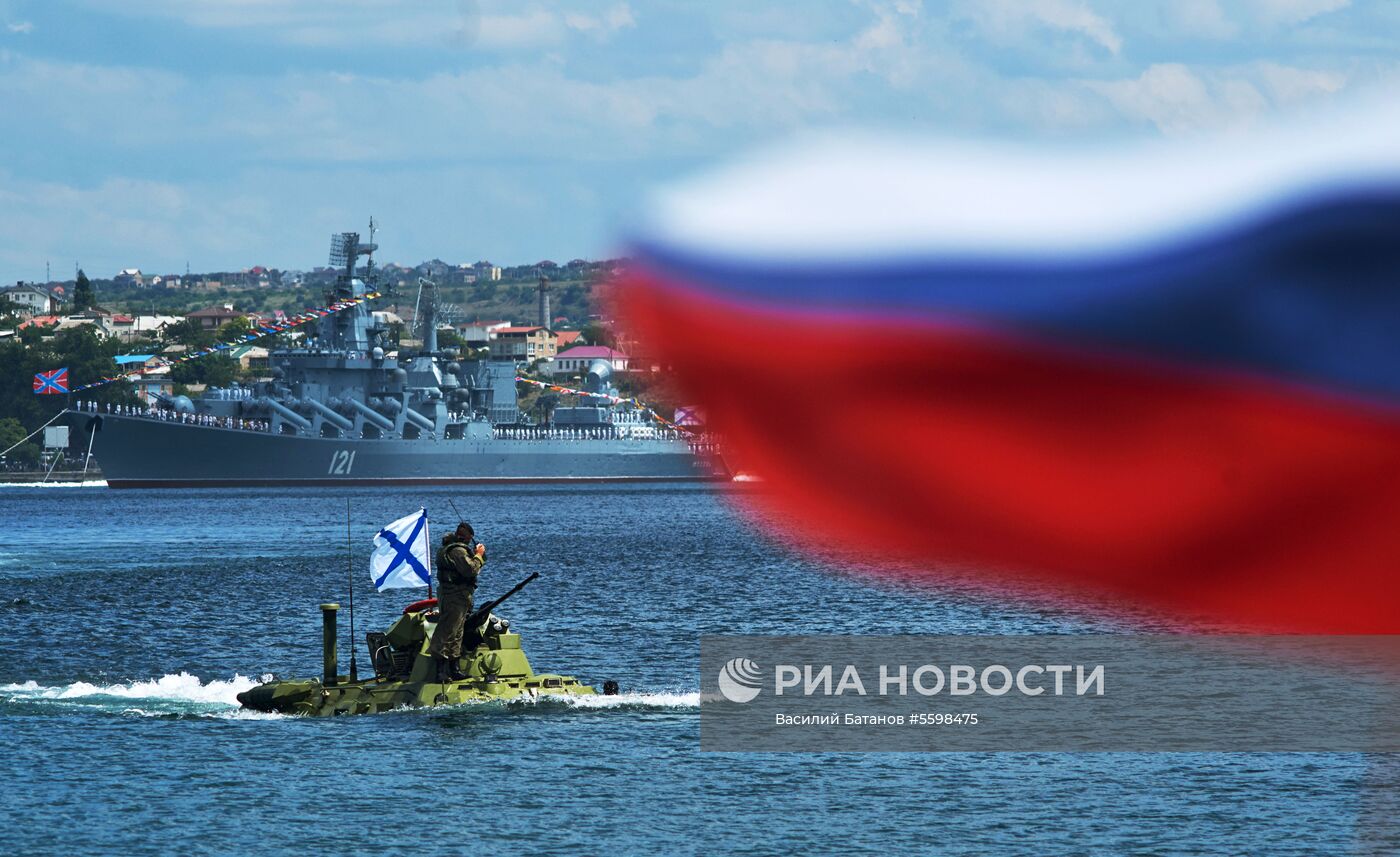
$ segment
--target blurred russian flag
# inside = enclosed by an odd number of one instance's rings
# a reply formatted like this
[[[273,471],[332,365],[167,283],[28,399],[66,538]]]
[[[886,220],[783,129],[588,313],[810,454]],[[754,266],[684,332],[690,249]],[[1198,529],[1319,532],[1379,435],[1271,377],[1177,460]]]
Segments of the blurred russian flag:
[[[949,563],[976,566],[989,582],[1009,581],[1000,568],[1250,629],[1337,633],[1400,633],[1400,118],[1391,109],[1298,131],[1186,143],[1053,151],[994,146],[831,139],[771,152],[664,192],[632,239],[635,266],[617,285],[623,313],[651,355],[675,367],[680,385],[724,438],[730,465],[762,476],[766,488],[753,496],[794,540],[890,550],[922,559],[931,577]]]

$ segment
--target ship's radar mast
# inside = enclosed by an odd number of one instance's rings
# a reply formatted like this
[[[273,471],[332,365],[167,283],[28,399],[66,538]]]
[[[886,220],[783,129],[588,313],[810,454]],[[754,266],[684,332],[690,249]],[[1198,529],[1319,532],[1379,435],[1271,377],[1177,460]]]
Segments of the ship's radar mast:
[[[367,256],[366,271],[366,278],[372,276],[373,270],[372,254],[378,248],[372,239],[376,228],[372,218],[370,224],[371,241],[361,244],[359,232],[347,232],[333,235],[329,255],[329,264],[334,267],[344,267],[342,278],[347,287],[354,278],[354,270],[358,257],[362,255]]]
[[[372,217],[369,224],[371,241],[362,243],[358,232],[346,232],[333,235],[329,255],[329,265],[343,269],[337,276],[333,289],[327,295],[328,303],[353,298],[373,291],[375,280],[372,255],[378,246],[372,241],[377,226]],[[362,305],[324,318],[320,322],[319,339],[323,347],[365,352],[371,345],[371,327],[368,309]],[[367,260],[363,278],[356,278],[355,267],[360,256],[366,256]]]
[[[437,339],[438,298],[437,285],[433,280],[420,277],[418,281],[419,289],[419,297],[415,304],[415,322],[422,345],[422,350],[426,353],[434,353],[438,350]]]

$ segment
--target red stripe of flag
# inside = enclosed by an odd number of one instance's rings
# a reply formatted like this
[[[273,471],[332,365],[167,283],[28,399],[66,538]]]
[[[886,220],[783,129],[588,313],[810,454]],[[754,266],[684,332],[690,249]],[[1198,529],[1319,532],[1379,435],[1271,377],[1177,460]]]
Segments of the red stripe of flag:
[[[781,521],[785,537],[865,551],[893,551],[922,560],[931,580],[951,562],[973,565],[987,581],[1010,587],[1022,570],[1054,585],[1110,592],[1179,612],[1257,629],[1336,633],[1400,633],[1400,413],[1274,382],[1194,373],[960,327],[915,322],[879,323],[771,312],[699,295],[670,283],[635,274],[623,287],[629,318],[659,357],[673,365],[684,393],[705,406],[734,466],[761,476],[765,487],[751,496],[769,520]],[[773,336],[803,345],[801,360],[773,359]]]

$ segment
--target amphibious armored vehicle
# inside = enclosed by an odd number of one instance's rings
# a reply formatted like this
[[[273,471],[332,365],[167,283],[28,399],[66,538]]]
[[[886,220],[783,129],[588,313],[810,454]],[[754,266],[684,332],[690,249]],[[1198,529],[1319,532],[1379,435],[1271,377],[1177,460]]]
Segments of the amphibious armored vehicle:
[[[318,716],[376,713],[398,708],[597,694],[597,690],[573,677],[535,672],[523,651],[519,635],[511,631],[508,621],[491,611],[539,576],[536,572],[503,596],[479,608],[467,620],[460,667],[466,678],[456,681],[441,682],[435,660],[427,652],[437,621],[436,598],[410,604],[386,631],[366,634],[374,676],[362,680],[355,674],[354,659],[350,676],[338,675],[336,603],[322,604],[324,673],[321,679],[272,680],[239,694],[237,700],[246,708],[259,711]],[[617,694],[616,682],[604,683],[604,694]]]

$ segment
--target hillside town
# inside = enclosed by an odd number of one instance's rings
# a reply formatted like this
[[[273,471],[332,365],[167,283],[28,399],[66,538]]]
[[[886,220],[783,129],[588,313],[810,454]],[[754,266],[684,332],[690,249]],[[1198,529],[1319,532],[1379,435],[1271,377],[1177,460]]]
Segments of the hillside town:
[[[471,264],[451,264],[435,259],[413,266],[390,263],[376,267],[380,281],[391,285],[388,297],[376,311],[376,320],[400,330],[415,331],[416,292],[419,279],[430,279],[444,300],[435,314],[451,345],[488,350],[493,359],[511,358],[546,375],[579,371],[583,363],[605,354],[619,372],[628,370],[629,356],[614,346],[619,337],[594,307],[590,289],[605,277],[618,271],[623,260],[590,261],[577,258],[562,265],[549,260],[506,268],[484,260]],[[333,283],[338,269],[324,266],[305,270],[281,270],[258,265],[237,272],[150,275],[137,268],[122,269],[108,279],[89,278],[80,270],[74,280],[42,283],[20,281],[0,289],[0,341],[25,338],[24,331],[46,338],[65,330],[84,327],[104,339],[128,345],[162,344],[159,354],[190,344],[179,341],[193,330],[214,334],[232,324],[254,329],[279,324],[298,309],[313,305],[321,292]],[[245,370],[266,359],[266,348],[252,345],[236,355]],[[477,305],[500,308],[503,301],[516,317],[481,318]],[[495,300],[503,287],[513,292],[503,300]]]

